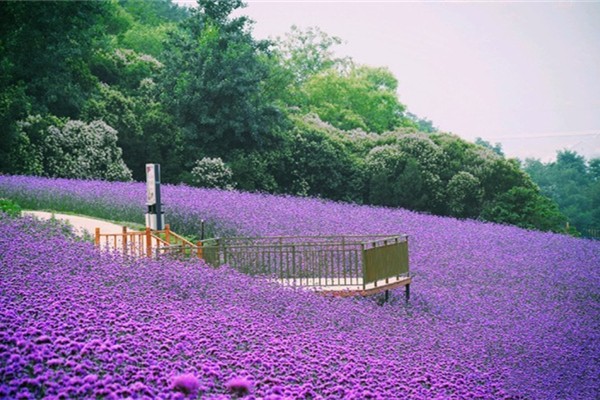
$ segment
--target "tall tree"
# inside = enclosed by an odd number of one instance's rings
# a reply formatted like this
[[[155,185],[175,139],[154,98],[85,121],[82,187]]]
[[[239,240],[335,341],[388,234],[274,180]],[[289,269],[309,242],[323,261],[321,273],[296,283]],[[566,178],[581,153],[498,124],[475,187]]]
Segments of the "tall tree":
[[[15,172],[9,162],[12,150],[22,145],[23,135],[18,132],[17,121],[23,120],[30,114],[52,114],[63,117],[77,117],[85,101],[88,92],[95,86],[96,82],[88,67],[88,62],[92,54],[92,44],[102,37],[98,22],[107,16],[107,4],[99,2],[42,2],[38,3],[22,2],[0,2],[0,171]]]
[[[398,99],[396,92],[397,88],[397,81],[390,71],[384,68],[361,67],[352,67],[348,72],[341,72],[334,69],[330,69],[313,77],[307,81],[304,87],[306,107],[308,111],[315,112],[323,120],[343,130],[360,129],[370,132],[382,133],[403,125],[403,114],[405,107]]]
[[[303,30],[294,25],[288,33],[282,38],[278,38],[276,50],[279,59],[283,66],[292,73],[294,81],[298,84],[304,83],[311,77],[319,73],[332,68],[340,68],[351,63],[350,59],[336,57],[334,52],[333,47],[342,43],[341,39],[337,37],[329,35],[317,27],[310,27]]]
[[[600,229],[600,213],[597,206],[600,202],[599,178],[600,170],[600,159],[593,159],[588,162],[580,155],[572,151],[565,150],[557,152],[556,161],[544,163],[539,160],[529,159],[525,161],[524,168],[539,186],[544,194],[556,201],[560,209],[568,218],[571,225],[584,235],[591,229]]]
[[[171,36],[165,59],[165,66],[160,83],[163,99],[184,130],[184,161],[190,168],[196,160],[206,156],[226,156],[231,149],[255,149],[264,145],[278,120],[278,110],[267,101],[264,85],[269,73],[268,65],[261,58],[268,54],[268,43],[254,40],[249,32],[249,23],[246,17],[231,18],[230,14],[242,5],[242,1],[200,0],[197,8],[193,10],[190,18],[183,23],[180,30]]]
[[[33,113],[49,113],[62,117],[77,117],[89,91],[95,86],[96,82],[89,69],[89,61],[93,53],[93,44],[104,34],[99,24],[108,14],[108,4],[103,2],[49,2],[36,3],[33,7],[29,2],[0,2],[0,27],[1,47],[0,58],[1,92],[22,81],[26,86],[26,94],[32,99]]]

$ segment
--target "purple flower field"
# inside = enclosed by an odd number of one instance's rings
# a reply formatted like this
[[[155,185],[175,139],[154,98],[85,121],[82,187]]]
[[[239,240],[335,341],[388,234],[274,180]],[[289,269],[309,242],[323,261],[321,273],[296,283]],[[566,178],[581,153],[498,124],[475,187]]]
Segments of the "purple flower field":
[[[513,227],[430,216],[402,210],[350,205],[317,200],[201,189],[163,185],[163,195],[168,221],[176,232],[197,233],[201,217],[211,223],[216,234],[333,234],[408,233],[411,267],[414,276],[411,303],[405,306],[401,289],[382,307],[374,299],[334,299],[264,284],[224,267],[214,270],[198,262],[183,263],[169,260],[128,262],[95,252],[91,245],[57,235],[49,235],[31,220],[2,220],[0,243],[0,397],[59,395],[72,396],[240,398],[491,398],[586,399],[599,398],[600,384],[600,243],[554,234],[528,231]],[[146,186],[141,183],[117,183],[0,176],[0,197],[11,197],[25,207],[78,211],[114,219],[142,221]]]

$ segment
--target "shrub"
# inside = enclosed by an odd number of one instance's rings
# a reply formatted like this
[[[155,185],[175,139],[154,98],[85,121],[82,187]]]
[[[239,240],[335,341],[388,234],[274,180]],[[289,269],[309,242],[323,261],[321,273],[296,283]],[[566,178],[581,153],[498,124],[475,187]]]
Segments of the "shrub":
[[[9,199],[0,198],[0,212],[6,213],[10,216],[16,217],[21,215],[21,208],[18,204],[13,201]]]
[[[194,167],[191,172],[193,185],[201,187],[212,188],[218,188],[230,190],[234,188],[235,184],[232,180],[233,174],[231,169],[223,162],[221,158],[213,158],[205,157],[200,160],[197,160]]]

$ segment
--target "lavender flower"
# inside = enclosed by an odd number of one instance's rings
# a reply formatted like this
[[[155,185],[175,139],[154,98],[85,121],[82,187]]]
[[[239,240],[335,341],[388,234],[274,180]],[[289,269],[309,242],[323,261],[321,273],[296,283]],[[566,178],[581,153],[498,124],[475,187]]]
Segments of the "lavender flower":
[[[410,237],[411,270],[415,275],[410,305],[403,304],[401,291],[394,294],[391,302],[379,307],[373,299],[336,299],[267,284],[225,266],[214,269],[200,261],[152,260],[125,260],[115,255],[100,253],[89,243],[78,241],[58,227],[29,219],[0,218],[0,398],[117,397],[184,398],[189,394],[174,390],[174,377],[181,371],[195,371],[196,394],[210,399],[231,398],[230,377],[253,376],[249,398],[298,398],[304,396],[335,399],[381,398],[386,399],[476,398],[591,399],[600,391],[600,332],[598,328],[600,273],[600,243],[506,226],[424,215],[404,210],[359,206],[318,200],[163,185],[168,220],[176,232],[198,233],[200,219],[208,220],[215,236],[236,233],[248,235],[407,233]],[[123,220],[143,220],[145,187],[139,183],[120,183],[0,176],[0,197],[14,198],[23,206],[72,210]]]

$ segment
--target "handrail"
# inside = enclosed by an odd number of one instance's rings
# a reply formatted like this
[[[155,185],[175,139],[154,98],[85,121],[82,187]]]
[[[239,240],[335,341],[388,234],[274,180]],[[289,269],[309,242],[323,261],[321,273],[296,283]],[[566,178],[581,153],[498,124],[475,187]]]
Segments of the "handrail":
[[[392,235],[291,236],[214,238],[200,241],[195,244],[174,232],[166,225],[165,230],[153,231],[148,228],[143,232],[130,232],[124,227],[122,233],[102,234],[96,229],[95,244],[100,248],[102,243],[111,248],[110,237],[114,251],[121,248],[124,255],[153,257],[163,253],[179,257],[195,256],[216,267],[222,264],[227,264],[247,274],[264,277],[286,286],[305,287],[320,291],[345,291],[371,293],[382,288],[401,285],[406,286],[407,299],[409,295],[410,276],[408,258],[408,236],[404,234]]]
[[[365,245],[366,246],[378,246],[388,241],[400,242],[404,242],[408,241],[408,235],[402,234],[400,235],[362,235],[328,236],[282,236],[248,237],[214,238],[200,241],[204,247],[222,247],[249,248],[279,246],[304,246],[308,247],[313,246],[321,246],[328,245],[340,247]],[[316,240],[301,242],[295,241],[295,239],[318,239]],[[345,239],[358,239],[361,238],[371,240],[353,241],[348,241]],[[318,241],[325,238],[333,240],[327,241]]]
[[[196,245],[179,235],[172,231],[170,233],[172,237],[174,237],[182,243],[188,246],[195,247]]]
[[[355,235],[349,234],[344,234],[342,235],[290,235],[268,236],[247,236],[249,237],[238,236],[223,238],[228,240],[249,239],[275,239],[284,238],[282,239],[291,238],[289,239],[306,238],[313,239],[317,238],[332,239],[339,240],[339,238],[379,238],[401,236],[408,236],[405,234],[360,234]],[[204,239],[207,240],[212,240],[210,239]]]

